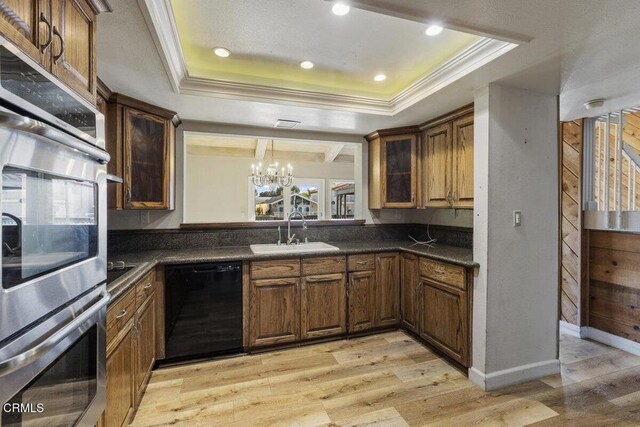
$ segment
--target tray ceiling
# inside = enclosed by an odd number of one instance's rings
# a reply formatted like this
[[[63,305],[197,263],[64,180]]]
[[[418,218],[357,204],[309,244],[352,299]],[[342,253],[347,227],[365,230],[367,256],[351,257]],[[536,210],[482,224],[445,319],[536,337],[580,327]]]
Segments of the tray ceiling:
[[[332,2],[318,0],[190,0],[146,0],[140,3],[147,8],[148,23],[157,36],[156,40],[175,91],[181,93],[244,99],[393,115],[512,49],[516,44],[466,32],[447,29],[432,37],[424,35],[429,23],[353,8],[346,16],[336,16],[331,12]],[[224,47],[231,52],[230,57],[220,58],[213,53],[214,47]],[[311,69],[300,68],[300,61],[311,60],[316,65]],[[387,75],[384,81],[374,81],[376,74]]]

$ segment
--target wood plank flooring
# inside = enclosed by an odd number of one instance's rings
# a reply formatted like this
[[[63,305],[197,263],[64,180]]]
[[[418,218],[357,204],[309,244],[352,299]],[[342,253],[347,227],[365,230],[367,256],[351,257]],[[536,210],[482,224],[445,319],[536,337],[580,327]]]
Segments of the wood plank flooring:
[[[163,369],[154,372],[132,426],[175,425],[198,426],[407,426],[640,426],[640,358],[598,343],[562,335],[561,340],[562,370],[560,374],[490,393],[483,392],[471,384],[462,373],[405,333],[398,331],[349,340],[344,340],[261,354]]]

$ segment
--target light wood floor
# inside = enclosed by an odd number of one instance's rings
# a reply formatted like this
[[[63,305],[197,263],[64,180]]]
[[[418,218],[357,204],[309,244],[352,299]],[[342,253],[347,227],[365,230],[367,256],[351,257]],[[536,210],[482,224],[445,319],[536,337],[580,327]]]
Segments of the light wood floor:
[[[562,373],[497,392],[485,393],[472,385],[464,375],[403,332],[392,332],[357,339],[332,342],[256,355],[158,370],[154,372],[133,424],[137,426],[165,425],[242,426],[344,426],[367,425],[402,426],[466,426],[470,425],[505,426],[640,426],[640,358],[597,343],[566,336],[561,339]]]

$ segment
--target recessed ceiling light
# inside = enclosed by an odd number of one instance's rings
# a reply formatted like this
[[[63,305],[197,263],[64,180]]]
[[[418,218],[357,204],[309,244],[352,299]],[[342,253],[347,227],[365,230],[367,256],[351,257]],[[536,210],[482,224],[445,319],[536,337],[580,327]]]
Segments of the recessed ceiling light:
[[[378,82],[380,82],[386,80],[387,76],[384,74],[378,74],[374,76],[374,80]]]
[[[332,7],[332,11],[335,15],[342,16],[343,16],[349,13],[350,9],[351,8],[347,5],[343,3],[334,3]]]
[[[315,64],[311,61],[307,60],[300,62],[300,67],[302,67],[304,69],[309,69],[313,68]]]
[[[213,49],[214,54],[219,57],[225,58],[230,56],[230,52],[228,49],[221,47],[217,47]]]
[[[425,34],[429,36],[433,36],[437,35],[441,33],[443,29],[443,27],[438,25],[431,25],[425,30]]]

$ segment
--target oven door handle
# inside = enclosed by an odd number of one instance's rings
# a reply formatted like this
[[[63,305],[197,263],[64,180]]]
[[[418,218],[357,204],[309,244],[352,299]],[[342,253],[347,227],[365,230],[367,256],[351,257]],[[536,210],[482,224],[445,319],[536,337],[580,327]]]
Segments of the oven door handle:
[[[110,155],[105,151],[92,145],[88,142],[84,142],[49,125],[39,121],[7,111],[6,109],[0,109],[0,125],[13,129],[40,136],[78,151],[94,159],[103,164],[109,163]]]
[[[110,299],[110,295],[105,292],[98,301],[75,318],[66,325],[40,343],[25,351],[18,355],[4,361],[0,362],[0,377],[6,375],[39,358],[42,354],[47,352],[53,348],[84,323],[107,305]]]

